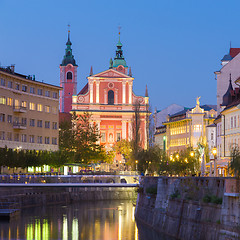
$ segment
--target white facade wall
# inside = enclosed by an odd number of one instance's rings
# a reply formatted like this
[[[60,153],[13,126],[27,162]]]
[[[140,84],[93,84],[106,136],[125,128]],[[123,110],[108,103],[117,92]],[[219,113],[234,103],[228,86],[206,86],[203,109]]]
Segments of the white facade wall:
[[[216,139],[217,143],[216,142],[217,152],[217,157],[219,160],[222,156],[222,142],[221,138],[222,132],[222,123],[221,121],[217,123],[216,126],[217,135]]]
[[[222,158],[229,158],[231,154],[231,148],[235,146],[236,146],[240,147],[240,108],[239,110],[236,106],[229,109],[227,110],[222,113],[222,118],[221,139],[222,145],[221,152]],[[225,125],[224,123],[225,120]]]

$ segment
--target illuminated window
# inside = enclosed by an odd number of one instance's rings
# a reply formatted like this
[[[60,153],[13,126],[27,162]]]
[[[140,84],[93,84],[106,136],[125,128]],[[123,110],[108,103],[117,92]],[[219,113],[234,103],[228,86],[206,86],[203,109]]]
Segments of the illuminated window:
[[[26,101],[22,101],[21,107],[22,106],[23,108],[27,108],[27,102]]]
[[[6,98],[4,97],[0,97],[0,104],[4,104],[5,106],[6,102]]]
[[[29,105],[29,109],[31,110],[35,110],[35,103],[30,102]]]
[[[42,104],[37,104],[37,111],[42,112],[43,111],[43,107]]]
[[[194,132],[201,132],[202,130],[202,125],[197,124],[195,125],[194,126]]]
[[[18,99],[15,99],[14,102],[14,106],[15,108],[19,108],[20,107],[20,103]]]
[[[13,104],[13,99],[9,97],[7,99],[7,104],[8,106],[12,106]]]

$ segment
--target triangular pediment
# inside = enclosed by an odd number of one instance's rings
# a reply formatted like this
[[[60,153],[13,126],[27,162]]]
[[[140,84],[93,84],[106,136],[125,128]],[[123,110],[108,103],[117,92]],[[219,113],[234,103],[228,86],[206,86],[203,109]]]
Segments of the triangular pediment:
[[[91,77],[98,78],[131,78],[131,77],[123,73],[117,71],[113,69],[108,69],[108,70],[101,72],[97,74],[91,76]]]

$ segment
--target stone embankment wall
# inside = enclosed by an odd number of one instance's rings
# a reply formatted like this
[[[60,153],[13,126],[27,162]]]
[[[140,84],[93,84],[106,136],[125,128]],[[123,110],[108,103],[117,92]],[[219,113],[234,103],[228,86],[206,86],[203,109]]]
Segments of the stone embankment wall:
[[[47,205],[54,204],[60,204],[58,203],[67,204],[72,202],[81,201],[110,200],[128,200],[136,198],[136,187],[31,187],[0,187],[0,204],[3,202],[8,202],[17,203],[20,208],[35,206]]]
[[[240,232],[239,183],[236,179],[228,178],[192,178],[188,177],[182,178],[173,178],[161,177],[157,178],[151,177],[145,177],[141,182],[138,196],[135,216],[138,221],[148,225],[158,231],[169,235],[178,239],[191,240],[189,239],[200,240],[233,240],[240,239]]]

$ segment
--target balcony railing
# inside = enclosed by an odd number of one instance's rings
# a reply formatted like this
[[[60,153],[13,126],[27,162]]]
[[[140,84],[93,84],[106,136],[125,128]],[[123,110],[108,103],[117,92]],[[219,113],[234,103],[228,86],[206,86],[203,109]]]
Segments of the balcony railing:
[[[23,113],[25,113],[27,109],[26,107],[20,106],[14,106],[13,108],[14,112]]]
[[[26,129],[26,124],[24,123],[20,123],[17,122],[13,123],[13,128],[16,129]]]

